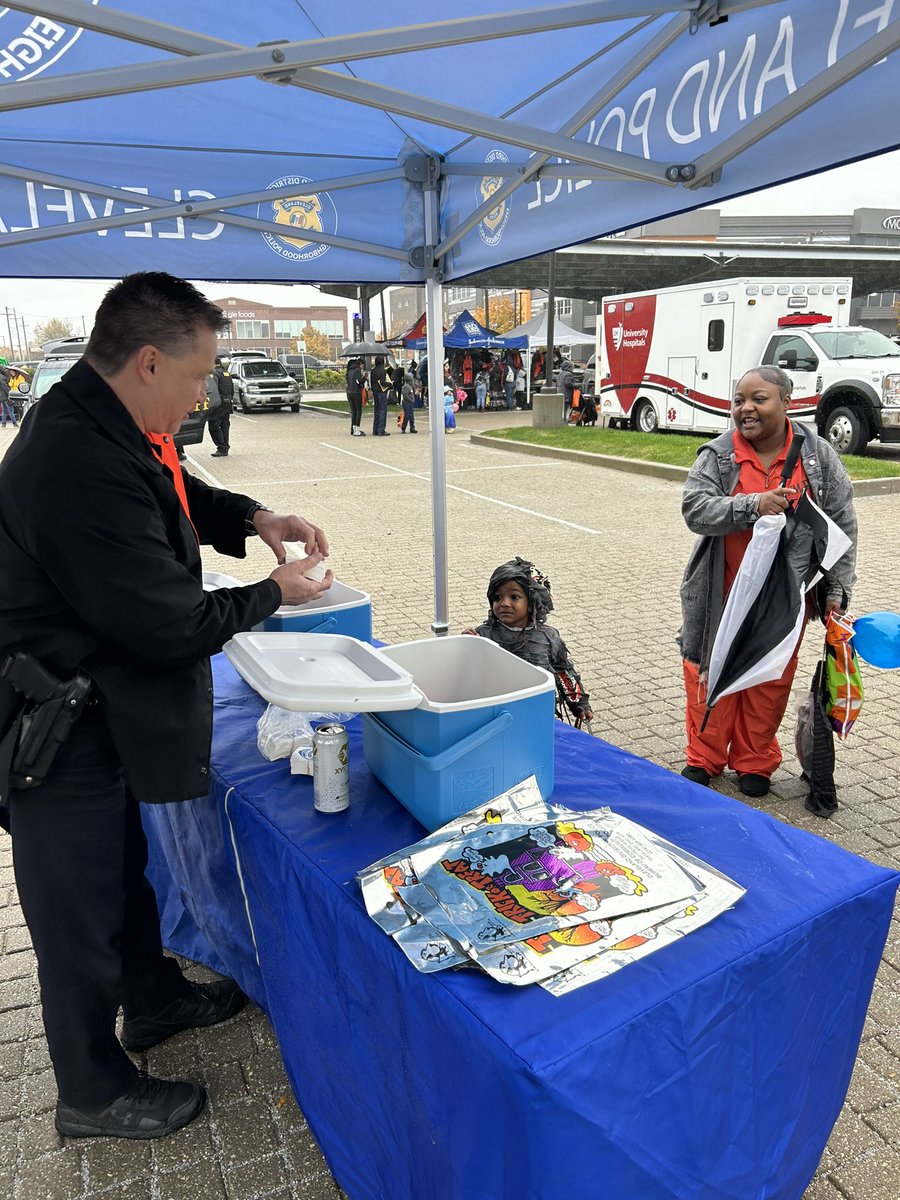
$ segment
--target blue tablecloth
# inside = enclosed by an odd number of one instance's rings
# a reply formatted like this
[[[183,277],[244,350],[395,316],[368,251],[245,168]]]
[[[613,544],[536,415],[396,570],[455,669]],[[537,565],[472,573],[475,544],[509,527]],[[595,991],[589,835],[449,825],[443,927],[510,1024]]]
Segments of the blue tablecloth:
[[[417,822],[367,773],[356,718],[351,723],[351,807],[345,814],[322,815],[312,809],[312,779],[289,776],[286,762],[267,763],[257,751],[255,725],[264,706],[221,657],[215,661],[216,709],[212,788],[206,800],[145,808],[145,821],[167,945],[235,977],[272,1019],[293,1089],[337,1180],[353,1200],[742,1200],[798,1200],[815,1169],[845,1095],[899,876],[560,723],[553,800],[583,809],[608,804],[717,866],[749,890],[738,906],[695,934],[599,982],[557,999],[538,987],[511,988],[472,971],[420,975],[367,916],[354,876],[358,869],[423,835]]]

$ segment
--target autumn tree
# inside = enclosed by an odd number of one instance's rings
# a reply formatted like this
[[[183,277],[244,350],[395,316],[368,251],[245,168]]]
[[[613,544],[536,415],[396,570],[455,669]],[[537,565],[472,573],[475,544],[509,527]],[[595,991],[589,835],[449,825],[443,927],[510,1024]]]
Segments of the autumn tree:
[[[43,323],[36,325],[34,331],[34,340],[39,344],[54,340],[73,336],[73,329],[69,320],[56,317],[52,317]]]
[[[303,338],[306,348],[306,353],[316,358],[327,360],[331,360],[331,348],[330,343],[326,335],[320,331],[315,329],[311,324],[307,323],[303,332]]]
[[[488,320],[485,322],[484,308],[480,307],[472,310],[472,315],[483,325],[498,333],[506,333],[517,325],[516,310],[511,297],[507,295],[502,295],[494,298],[489,298],[488,307]]]

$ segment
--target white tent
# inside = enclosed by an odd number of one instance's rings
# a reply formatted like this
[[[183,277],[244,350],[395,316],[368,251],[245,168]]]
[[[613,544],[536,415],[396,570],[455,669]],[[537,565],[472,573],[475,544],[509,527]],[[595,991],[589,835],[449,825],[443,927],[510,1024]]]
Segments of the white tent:
[[[527,336],[529,349],[547,346],[547,312],[545,311],[533,317],[528,321],[507,332],[504,336],[508,338]],[[553,338],[554,346],[591,345],[594,341],[593,335],[577,331],[557,319],[554,323]]]

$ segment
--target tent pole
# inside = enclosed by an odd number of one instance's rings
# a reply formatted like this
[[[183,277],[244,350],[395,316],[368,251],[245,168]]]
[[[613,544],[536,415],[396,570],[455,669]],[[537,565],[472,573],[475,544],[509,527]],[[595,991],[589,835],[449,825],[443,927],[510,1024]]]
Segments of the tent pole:
[[[449,584],[447,538],[445,441],[443,410],[443,363],[444,355],[440,274],[437,263],[426,268],[425,301],[428,376],[433,538],[433,551],[435,590],[435,614],[431,629],[436,636],[446,636],[449,630]],[[438,177],[427,182],[424,191],[426,248],[434,247],[439,240]]]
[[[551,251],[549,255],[547,312],[546,335],[547,341],[545,367],[545,379],[542,390],[548,392],[554,392],[554,375],[553,371],[555,308],[556,297],[555,292],[555,252]]]

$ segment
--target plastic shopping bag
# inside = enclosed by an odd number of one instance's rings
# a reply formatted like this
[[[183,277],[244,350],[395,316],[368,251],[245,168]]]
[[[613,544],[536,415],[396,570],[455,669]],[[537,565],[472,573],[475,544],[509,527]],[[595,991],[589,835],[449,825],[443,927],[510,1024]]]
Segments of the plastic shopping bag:
[[[845,739],[853,726],[861,711],[863,699],[863,688],[858,657],[852,647],[853,623],[851,618],[830,612],[826,624],[826,688],[825,709],[834,730],[841,739]]]

